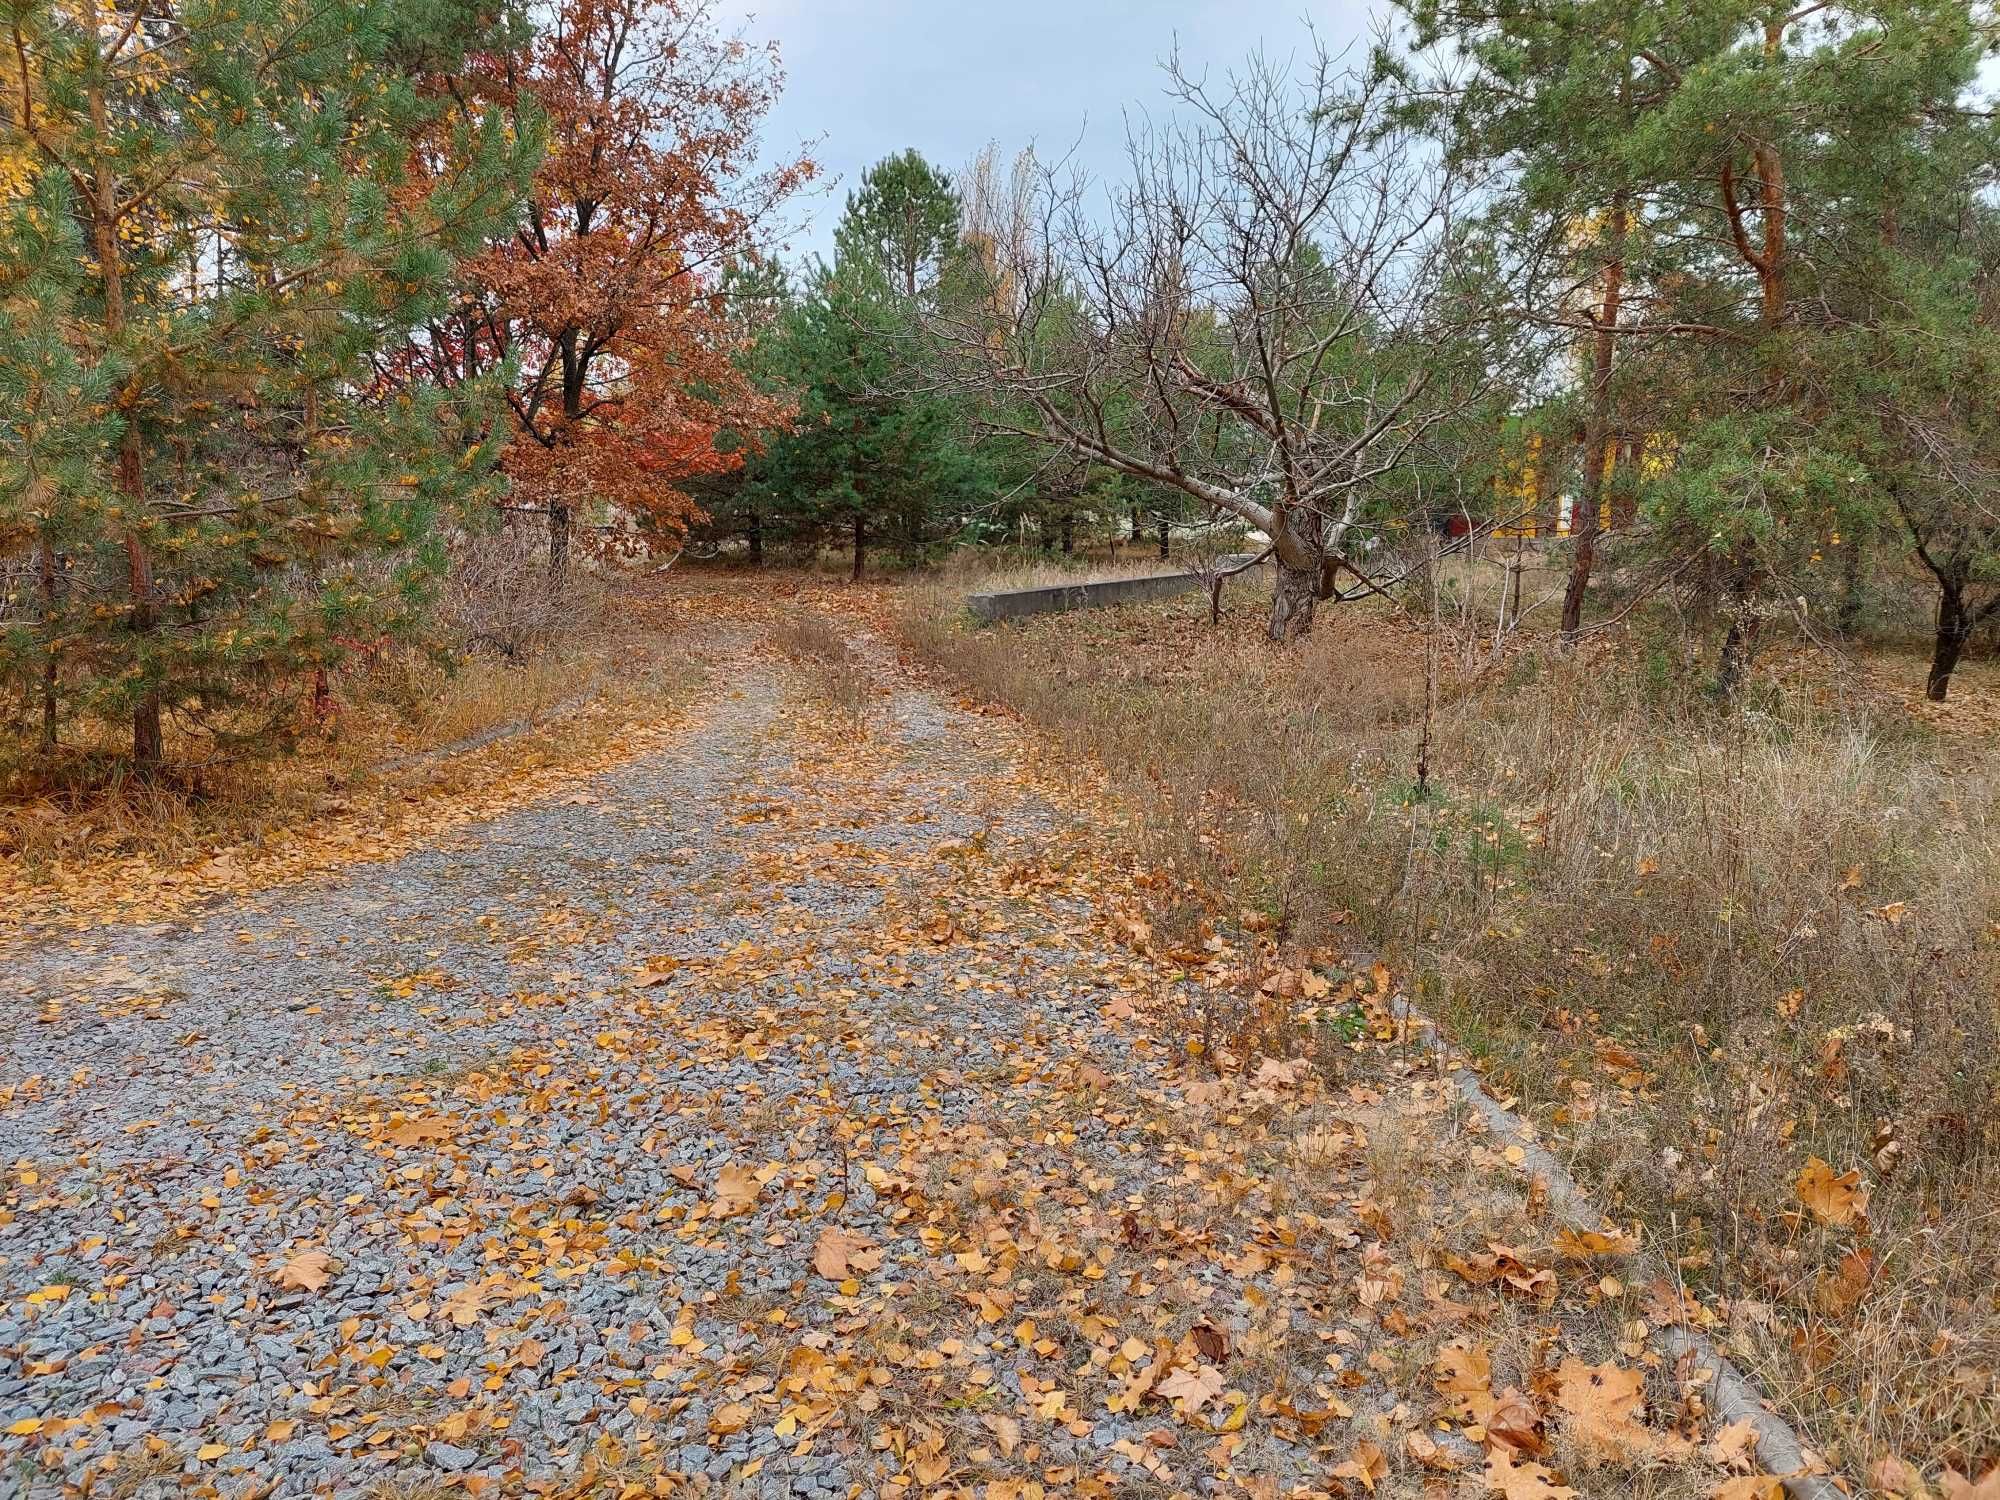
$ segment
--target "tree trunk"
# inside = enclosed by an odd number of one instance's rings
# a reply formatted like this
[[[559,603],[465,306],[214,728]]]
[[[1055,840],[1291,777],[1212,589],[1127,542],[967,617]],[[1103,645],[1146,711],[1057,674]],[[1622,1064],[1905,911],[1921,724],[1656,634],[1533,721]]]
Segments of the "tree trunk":
[[[1074,512],[1066,511],[1062,514],[1060,526],[1061,536],[1061,549],[1064,555],[1072,555],[1074,550]]]
[[[564,503],[551,501],[548,513],[549,537],[549,574],[552,582],[558,582],[565,576],[570,542],[571,509]]]
[[[1722,645],[1714,691],[1717,698],[1725,702],[1733,701],[1753,658],[1762,620],[1746,608],[1739,612],[1732,621]]]
[[[1136,544],[1142,537],[1142,527],[1139,507],[1134,503],[1130,509],[1130,540]]]
[[[1158,524],[1158,544],[1160,560],[1165,561],[1169,559],[1170,529],[1166,518],[1162,517]]]
[[[1270,641],[1290,645],[1308,634],[1312,626],[1319,594],[1321,570],[1318,565],[1301,568],[1289,566],[1281,559],[1274,559],[1274,591],[1268,633]]]
[[[1852,637],[1859,626],[1863,604],[1860,548],[1852,537],[1843,538],[1843,554],[1842,565],[1843,591],[1837,615],[1837,628],[1844,637]]]
[[[1521,613],[1523,578],[1525,568],[1524,551],[1526,538],[1517,532],[1515,552],[1511,572],[1511,598],[1503,609],[1502,629],[1519,622]]]
[[[1927,679],[1926,694],[1930,701],[1941,702],[1946,700],[1951,677],[1962,657],[1975,625],[1975,617],[1966,606],[1962,588],[1941,581],[1932,659]]]
[[[576,330],[568,329],[557,340],[562,362],[562,424],[557,434],[558,446],[568,446],[581,421],[588,369],[587,360],[578,351]],[[572,509],[567,502],[551,497],[548,509],[550,536],[549,566],[551,585],[560,585],[566,574],[571,537]]]
[[[853,520],[852,534],[853,556],[851,577],[853,581],[859,582],[863,575],[866,539],[866,522],[862,516],[856,515]]]
[[[126,554],[130,629],[139,637],[149,636],[157,626],[158,615],[151,558],[141,528],[146,511],[144,463],[136,410],[136,388],[130,383],[120,392],[119,407],[122,426],[116,482],[128,515],[122,543]],[[100,155],[93,172],[92,229],[104,301],[105,330],[112,345],[119,344],[125,325],[117,182]],[[160,695],[157,686],[147,685],[133,705],[133,760],[142,771],[156,769],[164,758]],[[101,79],[94,69],[87,87],[89,110],[100,153],[110,149],[111,131]],[[100,36],[98,5],[86,0],[83,17],[85,34],[94,40]]]
[[[45,751],[54,751],[58,741],[58,661],[55,641],[56,619],[56,560],[52,545],[44,538],[39,548],[38,563],[42,596],[46,659],[43,671],[42,700],[42,744]]]
[[[157,599],[150,554],[143,538],[131,530],[123,538],[128,568],[128,596],[131,603],[130,629],[141,638],[152,634],[158,623]],[[157,769],[164,757],[161,696],[156,685],[147,687],[133,706],[133,759],[141,769]],[[135,511],[146,505],[143,460],[135,417],[128,410],[118,466],[118,489]]]
[[[1612,438],[1611,387],[1614,363],[1616,331],[1621,316],[1624,269],[1622,249],[1626,223],[1625,199],[1622,193],[1615,195],[1607,229],[1614,250],[1603,269],[1604,290],[1600,308],[1595,312],[1591,404],[1584,432],[1585,447],[1582,495],[1571,516],[1572,564],[1561,617],[1562,639],[1573,643],[1580,627],[1582,610],[1594,562],[1609,444]]]
[[[763,536],[763,528],[761,512],[753,509],[750,513],[748,531],[749,560],[753,566],[762,566],[764,561]]]

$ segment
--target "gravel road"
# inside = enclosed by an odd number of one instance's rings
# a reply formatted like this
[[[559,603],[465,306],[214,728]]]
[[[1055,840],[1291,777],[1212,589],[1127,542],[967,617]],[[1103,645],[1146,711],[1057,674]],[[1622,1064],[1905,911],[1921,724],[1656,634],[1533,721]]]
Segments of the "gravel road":
[[[726,1483],[769,1494],[872,1495],[984,1460],[998,1472],[1137,1472],[1136,1426],[1061,1394],[1073,1332],[1038,1340],[1030,1303],[1070,1321],[1175,1163],[1161,1159],[1157,1111],[1092,1108],[1107,1092],[1158,1091],[1166,1051],[1103,1013],[1134,982],[1125,961],[1094,952],[1074,876],[1029,876],[1053,814],[1022,785],[1008,735],[907,681],[877,696],[864,731],[832,721],[782,661],[746,649],[672,748],[408,857],[209,909],[187,925],[98,929],[17,955],[8,974],[0,1135],[10,1169],[0,1243],[0,1453],[21,1493],[288,1495],[588,1493]],[[832,1226],[855,1264],[816,1265]]]

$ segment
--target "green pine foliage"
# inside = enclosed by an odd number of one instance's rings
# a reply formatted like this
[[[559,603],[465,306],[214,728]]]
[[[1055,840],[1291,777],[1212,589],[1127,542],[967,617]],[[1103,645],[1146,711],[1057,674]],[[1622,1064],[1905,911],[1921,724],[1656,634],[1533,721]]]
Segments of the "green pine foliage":
[[[1639,0],[1578,0],[1500,9],[1448,0],[1402,0],[1419,48],[1443,48],[1450,85],[1428,96],[1425,111],[1452,152],[1491,171],[1491,210],[1483,227],[1519,271],[1524,317],[1544,331],[1557,390],[1530,398],[1578,407],[1575,428],[1589,432],[1569,487],[1581,504],[1597,497],[1589,456],[1616,442],[1649,445],[1669,461],[1611,479],[1638,509],[1655,576],[1670,577],[1726,626],[1721,687],[1733,678],[1732,656],[1769,617],[1794,614],[1823,627],[1852,619],[1861,545],[1914,543],[1927,525],[1970,558],[1984,549],[1973,518],[1988,504],[1985,398],[1955,403],[1948,394],[1986,330],[1983,266],[1971,248],[2000,155],[1978,90],[1995,39],[1969,0],[1773,7],[1733,0],[1662,6]]]
[[[134,759],[154,764],[166,753],[165,729],[233,746],[283,743],[307,694],[310,671],[411,622],[437,572],[439,527],[490,496],[493,484],[482,389],[379,396],[377,360],[444,306],[458,260],[503,224],[532,164],[536,144],[457,116],[440,78],[490,34],[491,18],[465,0],[362,0],[313,8],[290,0],[218,0],[117,14],[42,0],[17,0],[12,7],[30,65],[0,119],[0,149],[23,186],[0,209],[0,394],[0,567],[6,568],[0,651],[7,726],[18,739],[100,741],[99,725],[129,721]]]
[[[884,546],[910,558],[992,512],[1006,482],[993,454],[976,443],[965,403],[924,385],[918,351],[920,312],[959,291],[958,199],[948,180],[912,151],[877,164],[851,196],[836,233],[835,262],[816,267],[767,335],[758,356],[764,378],[795,393],[798,409],[793,425],[769,436],[746,468],[743,502],[767,526],[792,537],[849,546],[858,577],[871,547]]]

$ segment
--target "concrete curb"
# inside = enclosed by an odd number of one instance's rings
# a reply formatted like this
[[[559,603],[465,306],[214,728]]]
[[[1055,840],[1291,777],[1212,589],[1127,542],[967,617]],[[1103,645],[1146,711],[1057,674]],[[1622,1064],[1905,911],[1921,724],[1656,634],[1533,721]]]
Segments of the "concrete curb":
[[[1684,1358],[1709,1375],[1709,1403],[1723,1425],[1747,1421],[1756,1431],[1756,1454],[1768,1474],[1779,1479],[1790,1500],[1851,1500],[1852,1494],[1833,1474],[1809,1474],[1805,1448],[1794,1428],[1772,1409],[1759,1391],[1706,1336],[1682,1323],[1662,1330],[1666,1345],[1677,1361]],[[1533,1138],[1520,1117],[1484,1092],[1476,1073],[1455,1054],[1437,1025],[1399,996],[1391,1002],[1392,1013],[1423,1046],[1449,1065],[1453,1086],[1494,1135],[1524,1151],[1523,1168],[1547,1181],[1551,1203],[1580,1229],[1597,1227],[1598,1216],[1583,1189],[1546,1147]],[[1656,1272],[1664,1269],[1649,1256],[1641,1256],[1641,1264]]]
[[[1183,569],[1133,577],[1080,582],[1040,588],[969,594],[966,599],[967,609],[980,624],[1043,614],[1117,605],[1176,596],[1205,586],[1202,576]],[[1215,566],[1226,569],[1250,559],[1250,553],[1219,558]]]

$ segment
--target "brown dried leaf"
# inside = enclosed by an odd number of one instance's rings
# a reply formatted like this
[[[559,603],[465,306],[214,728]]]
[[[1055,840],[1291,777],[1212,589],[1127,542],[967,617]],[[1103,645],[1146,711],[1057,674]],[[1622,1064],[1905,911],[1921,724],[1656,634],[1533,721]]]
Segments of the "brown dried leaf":
[[[275,1278],[279,1286],[292,1290],[316,1292],[323,1289],[332,1278],[331,1255],[326,1250],[308,1250],[294,1255],[277,1272]]]

